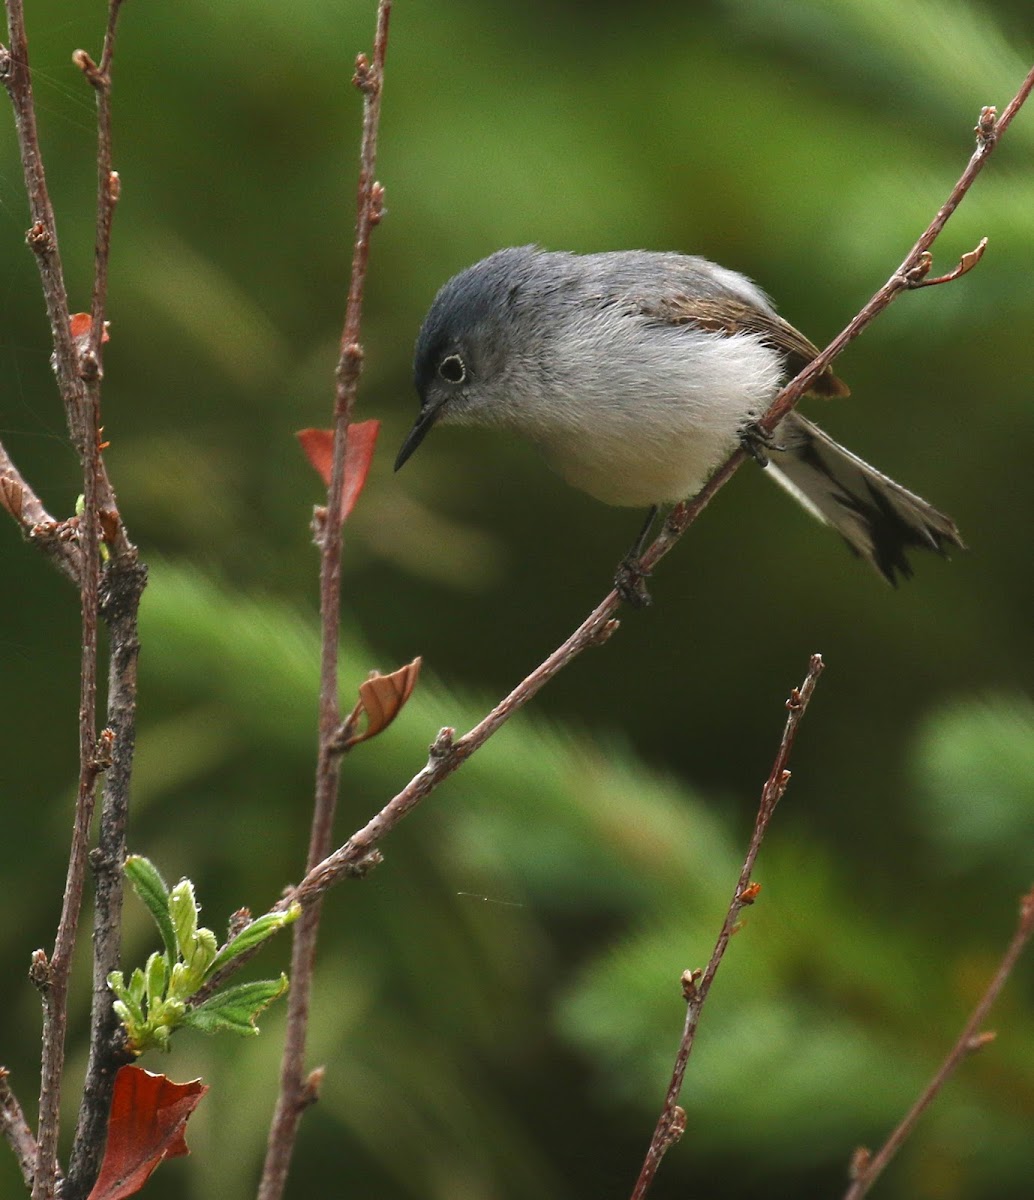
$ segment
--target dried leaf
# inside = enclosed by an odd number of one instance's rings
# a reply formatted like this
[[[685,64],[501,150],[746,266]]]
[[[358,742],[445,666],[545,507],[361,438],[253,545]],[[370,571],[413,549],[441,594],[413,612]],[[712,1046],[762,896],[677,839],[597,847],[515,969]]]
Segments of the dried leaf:
[[[78,343],[84,343],[92,329],[92,316],[88,313],[79,313],[71,314],[69,320],[72,337]],[[102,344],[109,342],[109,322],[105,321],[102,325],[102,335],[101,340]]]
[[[422,659],[418,656],[408,664],[387,675],[374,672],[359,687],[359,700],[350,720],[351,725],[364,713],[368,721],[362,734],[352,734],[346,743],[350,746],[374,737],[388,727],[397,716],[412,694],[420,672]]]
[[[98,514],[100,523],[102,536],[104,541],[110,543],[114,542],[118,534],[120,521],[119,515],[116,511],[108,509],[100,509]],[[100,449],[106,449],[110,443],[105,442],[100,445]]]
[[[365,484],[372,460],[380,424],[379,420],[370,420],[349,425],[343,485],[341,518],[342,523],[352,510]],[[332,430],[304,429],[296,434],[306,456],[324,481],[329,486],[332,467],[334,434]]]
[[[151,1174],[164,1159],[189,1154],[184,1133],[187,1121],[208,1088],[199,1080],[178,1084],[161,1075],[130,1065],[120,1068],[115,1081],[107,1142],[99,1176],[87,1200],[123,1200],[139,1191]]]

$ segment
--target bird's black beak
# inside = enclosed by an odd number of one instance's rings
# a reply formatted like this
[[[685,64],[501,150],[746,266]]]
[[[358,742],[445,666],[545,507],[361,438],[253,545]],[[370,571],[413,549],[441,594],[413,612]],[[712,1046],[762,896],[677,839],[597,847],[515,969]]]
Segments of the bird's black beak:
[[[443,401],[432,402],[425,404],[399,450],[394,466],[395,471],[400,469],[418,447],[437,420],[442,411]]]

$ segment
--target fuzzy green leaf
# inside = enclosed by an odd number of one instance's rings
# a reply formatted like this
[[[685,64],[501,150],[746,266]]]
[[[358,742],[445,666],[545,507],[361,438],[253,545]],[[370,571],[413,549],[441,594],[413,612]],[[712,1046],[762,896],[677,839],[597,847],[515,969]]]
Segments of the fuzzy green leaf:
[[[139,967],[134,969],[131,975],[127,990],[134,1005],[138,1007],[142,1005],[145,995],[145,979],[143,971]]]
[[[147,858],[137,855],[127,857],[123,870],[133,888],[150,912],[160,931],[169,963],[175,962],[178,956],[175,931],[169,913],[169,891],[157,870]]]
[[[179,956],[188,961],[193,953],[196,941],[198,926],[198,908],[192,882],[188,879],[182,879],[169,893],[168,908],[175,932]]]
[[[169,972],[168,965],[164,955],[154,952],[149,957],[145,968],[146,988],[146,995],[149,1011],[162,999]]]
[[[197,979],[197,987],[201,984],[209,972],[211,965],[217,954],[217,940],[215,934],[204,926],[197,930],[193,948],[185,957],[190,971],[191,977]]]
[[[113,1003],[114,1009],[128,1029],[142,1026],[145,1020],[142,1008],[133,998],[128,990],[122,984],[120,980],[117,984],[113,980],[113,976],[120,973],[112,973],[108,978],[108,984],[118,997]]]
[[[288,987],[287,975],[281,974],[280,979],[250,982],[222,990],[200,1005],[184,1014],[183,1024],[211,1034],[225,1029],[243,1036],[256,1036],[259,1031],[255,1023],[258,1016],[268,1005],[285,993]]]
[[[251,922],[240,931],[235,938],[221,949],[211,964],[207,973],[210,976],[241,954],[262,942],[296,919],[301,913],[301,906],[294,902],[285,912],[275,912],[267,913]]]

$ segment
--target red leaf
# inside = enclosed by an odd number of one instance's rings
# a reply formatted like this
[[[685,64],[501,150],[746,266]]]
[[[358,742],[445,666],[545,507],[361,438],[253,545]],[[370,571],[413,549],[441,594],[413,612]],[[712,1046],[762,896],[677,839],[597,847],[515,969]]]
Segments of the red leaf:
[[[379,420],[370,420],[349,425],[342,496],[341,520],[344,521],[352,510],[365,484],[372,460],[380,424]],[[334,435],[332,430],[306,429],[298,432],[297,437],[307,458],[329,487],[332,464]]]
[[[128,1065],[119,1069],[115,1080],[107,1142],[99,1176],[87,1200],[122,1200],[138,1192],[163,1159],[189,1154],[184,1135],[186,1122],[208,1088],[199,1079],[183,1084],[174,1083],[165,1076]]]

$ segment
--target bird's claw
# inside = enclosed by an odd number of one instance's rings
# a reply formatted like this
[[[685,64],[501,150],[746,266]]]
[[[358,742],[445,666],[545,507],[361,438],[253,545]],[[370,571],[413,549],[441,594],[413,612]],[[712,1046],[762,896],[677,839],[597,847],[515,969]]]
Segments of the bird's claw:
[[[769,465],[769,451],[774,450],[778,451],[784,448],[775,442],[773,434],[766,429],[756,420],[750,420],[741,427],[738,434],[740,444],[743,450],[763,468]]]
[[[628,556],[619,563],[614,579],[614,587],[621,599],[634,608],[644,608],[650,606],[653,601],[644,581],[650,576],[649,570],[644,570],[638,557]]]

